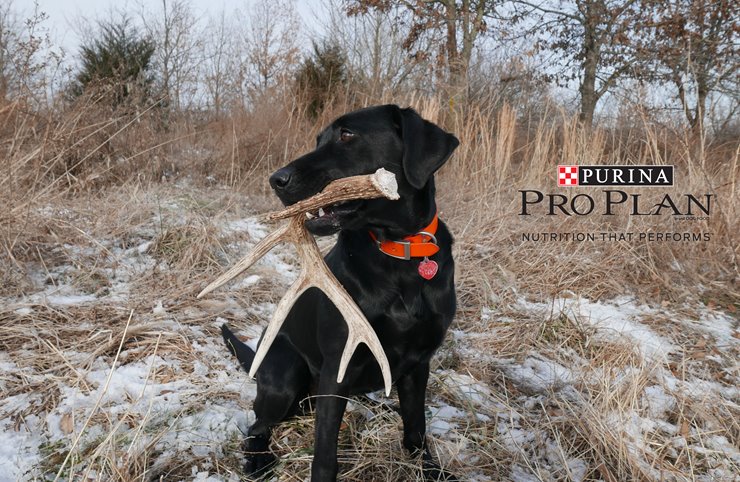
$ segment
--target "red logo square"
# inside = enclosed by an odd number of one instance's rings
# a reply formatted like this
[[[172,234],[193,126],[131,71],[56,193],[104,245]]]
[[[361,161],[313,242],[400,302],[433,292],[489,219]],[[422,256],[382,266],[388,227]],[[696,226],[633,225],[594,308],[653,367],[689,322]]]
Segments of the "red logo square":
[[[578,185],[578,166],[568,166],[558,165],[558,186],[574,186]]]

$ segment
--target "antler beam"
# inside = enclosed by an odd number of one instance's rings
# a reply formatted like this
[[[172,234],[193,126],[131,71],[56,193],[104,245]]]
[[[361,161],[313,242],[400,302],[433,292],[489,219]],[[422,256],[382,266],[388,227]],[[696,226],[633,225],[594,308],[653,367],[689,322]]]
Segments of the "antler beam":
[[[296,300],[307,288],[314,287],[321,289],[336,306],[344,318],[348,328],[348,336],[338,369],[337,382],[342,382],[351,357],[360,343],[365,343],[378,361],[383,376],[386,394],[390,394],[391,376],[389,363],[375,332],[358,306],[326,265],[313,237],[304,226],[305,213],[339,202],[357,199],[369,199],[383,197],[390,199],[398,199],[396,179],[393,174],[381,168],[372,175],[354,176],[333,181],[320,193],[294,204],[279,212],[267,214],[264,218],[269,221],[290,218],[289,222],[269,234],[252,249],[249,253],[226,272],[206,287],[197,297],[202,297],[236,277],[268,253],[276,244],[287,241],[295,245],[301,264],[301,272],[279,303],[263,336],[250,369],[250,376],[254,376]]]

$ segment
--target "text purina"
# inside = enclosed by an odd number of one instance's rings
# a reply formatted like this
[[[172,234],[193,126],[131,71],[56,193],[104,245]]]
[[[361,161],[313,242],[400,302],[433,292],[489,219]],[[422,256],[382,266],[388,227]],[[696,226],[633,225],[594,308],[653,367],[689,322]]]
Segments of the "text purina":
[[[674,178],[674,167],[669,165],[661,166],[578,166],[578,185],[583,186],[672,186]]]

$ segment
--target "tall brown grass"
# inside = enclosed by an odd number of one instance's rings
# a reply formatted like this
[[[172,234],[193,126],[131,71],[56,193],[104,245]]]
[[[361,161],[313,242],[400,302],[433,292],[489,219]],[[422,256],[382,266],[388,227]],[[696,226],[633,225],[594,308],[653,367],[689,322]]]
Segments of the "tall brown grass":
[[[438,176],[440,205],[458,238],[458,251],[463,258],[476,246],[484,246],[491,253],[487,272],[510,271],[522,286],[548,288],[546,295],[563,288],[561,268],[573,270],[567,254],[584,250],[579,263],[583,272],[566,275],[570,289],[585,288],[590,295],[599,296],[648,285],[672,299],[699,283],[724,297],[736,297],[738,211],[738,140],[715,145],[686,131],[678,131],[659,126],[643,116],[641,124],[583,132],[576,119],[551,106],[544,106],[539,122],[519,117],[511,107],[470,106],[462,112],[451,112],[440,100],[411,95],[404,99],[337,99],[315,119],[310,118],[296,97],[267,98],[248,112],[241,108],[214,120],[193,115],[169,116],[166,126],[161,120],[161,107],[156,102],[133,111],[114,112],[97,101],[102,95],[89,94],[72,105],[45,112],[33,112],[20,100],[0,108],[4,164],[0,177],[4,209],[1,222],[4,249],[11,262],[5,264],[3,277],[11,286],[18,281],[19,260],[41,256],[44,220],[38,209],[51,204],[56,197],[98,192],[109,187],[133,184],[149,185],[186,178],[199,184],[224,184],[242,192],[269,196],[266,175],[300,153],[311,150],[317,132],[339,114],[371,103],[390,102],[413,106],[426,117],[441,124],[460,138],[461,146]],[[550,193],[555,187],[554,169],[557,164],[617,164],[671,164],[677,167],[677,187],[667,193],[715,194],[715,210],[708,221],[678,223],[667,217],[626,217],[519,217],[519,189],[537,189]],[[586,255],[597,247],[560,243],[540,245],[518,242],[522,231],[592,231],[625,230],[636,232],[647,230],[711,232],[711,242],[650,244],[616,243],[601,245],[598,260]],[[683,272],[669,280],[664,276],[673,261],[680,261]],[[521,263],[519,259],[533,260],[540,257],[551,262]]]
[[[96,261],[67,253],[64,244],[97,246],[103,238],[127,247],[136,227],[161,217],[166,208],[179,222],[159,226],[148,252],[166,267],[141,280],[134,303],[150,307],[163,297],[187,309],[200,285],[237,254],[223,244],[212,223],[227,211],[264,210],[275,204],[266,181],[269,173],[312,147],[317,133],[336,116],[365,105],[389,102],[413,106],[426,118],[439,123],[459,137],[461,145],[436,178],[441,216],[456,237],[455,251],[459,300],[457,327],[475,333],[496,332],[499,339],[481,338],[479,350],[520,357],[525,349],[555,350],[563,346],[584,352],[597,369],[634,363],[634,354],[623,346],[597,345],[576,321],[522,319],[522,324],[503,328],[481,322],[481,309],[488,306],[507,313],[521,297],[544,299],[575,294],[601,300],[628,293],[651,304],[664,305],[694,300],[734,313],[738,308],[738,164],[740,140],[695,139],[689,131],[661,126],[644,115],[639,122],[586,132],[557,106],[543,105],[537,119],[525,118],[510,106],[495,108],[484,103],[453,112],[439,99],[419,96],[373,99],[347,95],[338,97],[314,120],[297,99],[290,96],[267,98],[248,111],[241,109],[216,117],[201,113],[170,115],[164,124],[158,102],[130,111],[111,111],[91,94],[71,104],[38,113],[19,100],[0,107],[0,132],[3,166],[0,172],[0,244],[0,294],[8,299],[40,289],[30,272],[76,262],[79,283],[92,291],[106,288],[96,273]],[[714,194],[714,211],[707,221],[678,221],[669,217],[519,216],[520,189],[557,192],[555,168],[558,164],[675,164],[676,187],[642,192],[649,206],[665,193]],[[609,387],[587,387],[583,401],[561,401],[552,410],[559,414],[540,426],[594,464],[595,478],[622,480],[646,478],[644,461],[672,472],[686,468],[683,462],[665,462],[657,452],[636,455],[604,420],[602,414],[632,407],[651,367],[640,366],[631,390],[615,392]],[[704,242],[526,242],[521,235],[526,232],[709,232],[712,240]],[[383,438],[398,424],[397,416],[379,417],[370,428],[384,435],[376,438],[356,435],[367,426],[348,427],[368,458],[355,468],[357,480],[416,476],[413,467],[381,465],[390,447]],[[310,434],[303,419],[281,428],[278,451],[299,474],[306,470]],[[73,329],[68,337],[54,326],[57,317],[65,327],[84,315],[81,307],[45,315],[33,325],[62,339],[62,347],[83,335]],[[492,433],[478,441],[488,476],[503,478],[506,453]],[[491,382],[506,397],[512,389],[489,367],[470,360],[464,370]],[[158,197],[177,198],[179,186],[193,185],[213,196],[197,200],[184,199],[174,208],[161,207]],[[148,470],[148,446],[127,472],[112,478],[132,481]],[[16,327],[0,340],[4,349],[23,346],[31,335]],[[726,414],[727,407],[711,409],[683,399],[686,408],[712,421]],[[118,308],[90,317],[103,324],[106,317],[119,333],[127,315]],[[94,455],[114,468],[120,453],[108,439]],[[161,343],[182,356],[192,348],[174,335]],[[159,347],[152,337],[131,338],[130,332],[124,339]],[[275,300],[273,292],[260,292],[247,300]],[[112,335],[104,349],[114,354],[118,338]],[[458,363],[452,355],[439,362],[443,366]],[[737,424],[727,433],[737,443]],[[350,448],[346,459],[352,463],[356,448]],[[46,345],[32,337],[39,351]],[[572,188],[570,194],[594,191]],[[10,312],[8,324],[18,318]]]

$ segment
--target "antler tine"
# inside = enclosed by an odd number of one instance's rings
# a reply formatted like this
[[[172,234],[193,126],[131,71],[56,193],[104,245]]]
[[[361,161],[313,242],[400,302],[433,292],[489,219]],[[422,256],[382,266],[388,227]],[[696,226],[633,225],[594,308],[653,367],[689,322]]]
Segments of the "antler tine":
[[[337,307],[344,318],[348,328],[348,336],[342,356],[336,382],[341,383],[352,355],[360,343],[365,343],[378,361],[383,376],[386,393],[389,396],[392,382],[389,363],[375,332],[362,312],[326,265],[314,239],[306,229],[300,216],[294,216],[289,223],[289,239],[296,247],[302,266],[298,280],[290,287],[276,309],[266,331],[263,336],[250,369],[250,376],[254,376],[278,333],[295,301],[309,286],[321,289]]]
[[[285,320],[297,298],[310,286],[305,270],[302,270],[297,280],[291,286],[278,304],[271,320],[261,339],[256,353],[249,370],[249,376],[253,378],[266,355],[271,345],[277,336]]]
[[[289,224],[280,227],[268,235],[261,241],[244,257],[231,268],[211,283],[196,296],[199,299],[237,276],[263,257],[277,244],[282,241],[289,229]]]
[[[364,315],[338,282],[330,271],[328,275],[315,282],[316,287],[322,289],[332,301],[343,316],[348,328],[348,337],[341,358],[336,381],[341,384],[352,356],[361,342],[365,343],[379,363],[384,382],[386,396],[389,396],[392,383],[390,367],[382,346],[375,332]]]

